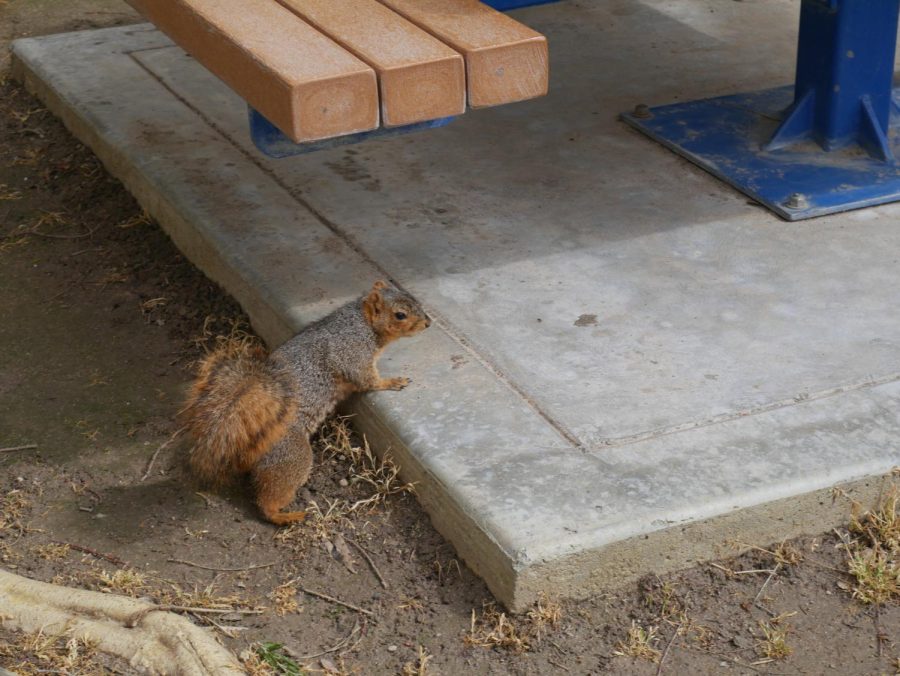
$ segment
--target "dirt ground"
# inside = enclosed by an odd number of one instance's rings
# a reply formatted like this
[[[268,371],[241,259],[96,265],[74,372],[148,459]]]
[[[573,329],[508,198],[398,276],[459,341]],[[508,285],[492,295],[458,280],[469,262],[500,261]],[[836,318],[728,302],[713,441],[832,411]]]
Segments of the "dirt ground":
[[[5,82],[0,94],[0,566],[26,577],[187,605],[232,609],[220,615],[191,616],[197,623],[208,624],[235,653],[244,653],[251,673],[458,674],[900,674],[899,523],[895,504],[855,530],[840,529],[726,558],[742,549],[740,543],[722,543],[723,558],[576,603],[547,599],[529,613],[509,619],[493,606],[490,594],[431,525],[390,467],[368,456],[338,422],[319,440],[313,479],[297,498],[312,514],[304,526],[282,531],[258,520],[242,484],[224,493],[200,492],[183,471],[184,442],[166,443],[177,430],[176,416],[195,361],[221,335],[242,327],[241,308],[188,263],[93,156],[16,83]],[[6,74],[5,45],[14,37],[135,21],[132,11],[116,0],[0,0],[0,77]],[[19,673],[131,673],[127,665],[56,636],[24,636],[0,629],[0,665]],[[288,655],[303,671],[267,671],[263,656]],[[850,552],[871,565],[868,586],[849,573]]]

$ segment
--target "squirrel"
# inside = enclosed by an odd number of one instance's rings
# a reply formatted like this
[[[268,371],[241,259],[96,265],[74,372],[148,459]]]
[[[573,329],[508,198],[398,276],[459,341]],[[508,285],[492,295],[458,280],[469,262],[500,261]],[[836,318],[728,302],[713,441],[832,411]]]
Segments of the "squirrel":
[[[294,500],[297,489],[307,481],[312,467],[311,436],[340,402],[353,392],[403,389],[412,381],[405,377],[381,378],[375,363],[386,346],[397,338],[415,335],[430,326],[431,320],[412,297],[383,281],[376,282],[369,293],[345,305],[307,327],[266,357],[261,347],[238,352],[217,349],[202,360],[182,413],[194,443],[189,455],[189,466],[200,479],[218,486],[244,473],[251,473],[258,508],[265,519],[281,527],[305,519],[305,512],[282,511]]]

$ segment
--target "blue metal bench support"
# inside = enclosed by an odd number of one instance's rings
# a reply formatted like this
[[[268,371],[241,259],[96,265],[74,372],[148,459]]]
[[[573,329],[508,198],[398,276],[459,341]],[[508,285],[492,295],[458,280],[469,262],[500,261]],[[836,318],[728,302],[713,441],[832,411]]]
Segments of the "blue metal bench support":
[[[892,83],[900,0],[802,0],[795,86],[653,108],[643,107],[622,119],[791,220],[900,200],[900,172],[894,160],[900,149],[890,133],[896,106]]]
[[[250,135],[256,147],[266,155],[275,158],[283,158],[358,143],[366,140],[396,136],[417,131],[445,126],[456,118],[448,117],[399,127],[381,128],[370,131],[347,135],[319,141],[295,143],[253,107],[248,105]]]
[[[802,2],[794,102],[766,148],[777,149],[811,138],[826,151],[837,150],[856,141],[875,158],[887,161],[894,159],[887,138],[890,118],[893,70],[900,3],[895,0],[843,0],[813,1]]]

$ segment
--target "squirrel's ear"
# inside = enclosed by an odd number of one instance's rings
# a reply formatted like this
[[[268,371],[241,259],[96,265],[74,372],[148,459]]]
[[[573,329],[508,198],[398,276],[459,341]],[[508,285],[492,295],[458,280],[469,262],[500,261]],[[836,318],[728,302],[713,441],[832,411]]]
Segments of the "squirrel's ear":
[[[363,303],[363,311],[369,323],[373,324],[375,319],[382,311],[384,302],[381,292],[381,287],[377,287],[377,283],[366,297]]]
[[[383,280],[378,280],[373,284],[372,291],[376,291],[388,288],[388,283]]]

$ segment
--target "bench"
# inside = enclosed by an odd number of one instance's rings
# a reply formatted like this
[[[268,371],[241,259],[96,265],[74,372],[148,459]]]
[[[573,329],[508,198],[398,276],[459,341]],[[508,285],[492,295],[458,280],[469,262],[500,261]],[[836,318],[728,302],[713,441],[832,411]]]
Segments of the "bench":
[[[546,94],[548,85],[548,57],[545,37],[478,0],[128,0],[136,9],[250,104],[253,136],[270,139],[260,145],[265,150],[283,135],[283,141],[315,149],[328,139],[358,140],[374,134],[396,133],[443,124],[467,110],[521,101]]]

